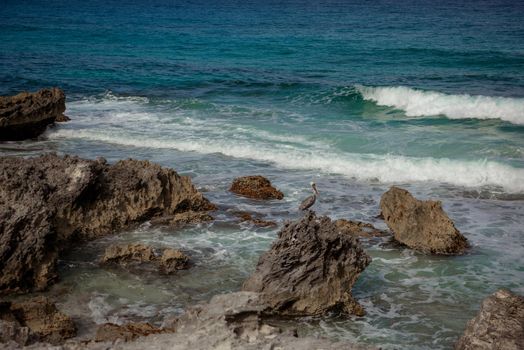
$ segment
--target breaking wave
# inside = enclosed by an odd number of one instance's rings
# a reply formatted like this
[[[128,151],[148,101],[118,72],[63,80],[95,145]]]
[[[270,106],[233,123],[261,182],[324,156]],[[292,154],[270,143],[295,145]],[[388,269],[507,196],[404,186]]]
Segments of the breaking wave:
[[[372,87],[357,85],[355,87],[364,99],[374,102],[381,106],[388,106],[397,108],[403,110],[407,116],[415,117],[420,116],[429,116],[444,115],[451,119],[465,119],[469,118],[480,119],[500,119],[515,124],[524,125],[524,98],[493,97],[488,96],[461,94],[454,95],[431,91],[424,91],[402,86],[390,87]]]

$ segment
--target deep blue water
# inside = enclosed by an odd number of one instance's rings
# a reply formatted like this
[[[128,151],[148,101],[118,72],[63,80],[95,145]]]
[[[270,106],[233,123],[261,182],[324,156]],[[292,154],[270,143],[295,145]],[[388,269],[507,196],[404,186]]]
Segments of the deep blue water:
[[[56,126],[38,140],[0,145],[0,154],[32,155],[51,150],[93,158],[101,155],[112,161],[128,157],[147,158],[192,176],[195,183],[223,208],[257,211],[279,221],[296,217],[296,203],[307,194],[309,180],[315,179],[322,194],[317,210],[332,216],[361,219],[384,225],[375,219],[381,194],[392,184],[404,186],[421,198],[438,198],[474,247],[467,257],[438,259],[376,245],[369,249],[375,259],[354,290],[369,312],[362,320],[324,320],[308,325],[309,332],[381,345],[387,348],[449,348],[476,310],[481,299],[501,286],[524,292],[524,236],[524,32],[524,1],[227,1],[43,1],[3,0],[0,6],[0,95],[52,86],[62,86],[68,97],[68,114],[73,121]],[[176,282],[142,280],[138,292],[125,289],[127,276],[107,276],[98,269],[87,268],[80,279],[72,268],[64,282],[79,288],[65,305],[84,305],[77,300],[86,300],[95,321],[135,318],[144,307],[162,310],[179,309],[218,292],[238,289],[276,233],[236,224],[226,210],[218,215],[218,224],[169,234],[145,227],[125,237],[189,249],[197,258],[200,269]],[[264,173],[287,194],[285,202],[265,204],[235,198],[226,189],[234,176],[253,173]],[[120,307],[128,302],[136,306],[128,316]]]

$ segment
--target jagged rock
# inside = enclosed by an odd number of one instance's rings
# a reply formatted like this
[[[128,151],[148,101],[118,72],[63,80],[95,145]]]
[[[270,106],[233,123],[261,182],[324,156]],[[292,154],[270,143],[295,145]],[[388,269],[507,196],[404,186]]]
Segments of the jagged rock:
[[[158,262],[161,271],[166,274],[171,274],[179,270],[185,269],[189,268],[189,264],[190,260],[189,257],[182,253],[181,251],[169,248],[166,248],[163,252]]]
[[[249,198],[258,199],[279,199],[277,200],[283,199],[284,195],[283,193],[272,186],[270,181],[266,178],[262,176],[256,175],[258,176],[247,176],[236,178],[231,185],[230,190],[235,193]]]
[[[53,344],[58,344],[76,335],[76,328],[71,318],[58,310],[53,302],[45,297],[40,296],[22,302],[4,303],[0,309],[0,319],[2,319],[1,335],[0,338],[4,341],[12,340],[21,345],[26,345],[32,342],[38,341]]]
[[[343,219],[339,219],[335,221],[335,223],[341,232],[359,238],[385,237],[389,235],[387,232],[377,229],[371,224],[362,222]]]
[[[93,239],[150,219],[157,216],[168,216],[188,211],[199,212],[211,210],[215,207],[195,189],[188,177],[180,176],[174,171],[146,161],[125,160],[109,166],[102,158],[95,161],[66,156],[61,158],[54,153],[34,158],[0,157],[0,244],[0,263],[2,270],[0,277],[0,293],[19,292],[44,289],[57,278],[56,263],[59,253],[73,241]]]
[[[119,325],[111,323],[106,323],[99,326],[96,333],[95,341],[99,342],[110,341],[112,342],[121,339],[125,341],[130,341],[139,337],[148,336],[153,334],[168,333],[174,332],[175,328],[159,328],[147,323],[128,323],[123,325]]]
[[[397,187],[391,187],[390,190],[383,194],[380,202],[380,206],[384,218],[389,228],[393,231],[395,239],[411,248],[425,253],[449,255],[455,255],[464,253],[468,246],[467,240],[455,227],[452,221],[443,210],[440,201],[423,201],[415,199],[408,191]]]
[[[101,260],[101,264],[108,264],[112,263],[122,265],[126,265],[132,263],[139,263],[150,262],[155,260],[155,255],[152,247],[143,244],[137,243],[132,244],[110,245],[106,250]]]
[[[160,334],[160,332],[126,342],[112,342],[111,334],[122,335],[120,339],[130,336],[127,330],[114,325],[106,328],[101,334],[100,340],[105,338],[104,334],[109,334],[108,341],[83,343],[70,341],[57,348],[64,350],[118,350],[122,349],[131,350],[154,349],[187,350],[185,349],[200,350],[216,349],[249,350],[284,349],[289,350],[316,350],[320,349],[331,350],[339,349],[358,350],[371,350],[375,348],[338,341],[338,342],[310,337],[298,337],[296,330],[285,330],[271,325],[263,312],[269,307],[260,297],[259,293],[247,292],[237,292],[213,297],[209,303],[202,304],[191,307],[170,326],[166,327],[169,332],[176,326],[176,332]],[[42,343],[37,349],[58,350]]]
[[[274,313],[292,315],[320,315],[330,311],[339,311],[352,314],[363,315],[364,311],[360,305],[352,298],[351,289],[360,273],[369,265],[371,259],[365,252],[356,238],[343,233],[331,219],[325,216],[317,217],[313,211],[307,211],[303,218],[295,222],[285,224],[279,233],[278,238],[272,245],[269,251],[265,253],[260,257],[256,270],[243,286],[243,290],[262,293],[263,297]]]
[[[65,108],[65,94],[60,88],[52,88],[50,89],[43,89],[33,93],[24,92],[14,96],[0,96],[0,141],[11,140],[19,140],[36,137],[45,131],[46,127],[56,121],[60,122],[69,120],[69,118],[63,115]]]
[[[524,297],[515,294],[507,290],[501,289],[484,299],[479,312],[477,316],[468,322],[464,333],[455,346],[455,350],[519,350],[524,349]]]
[[[256,226],[263,227],[276,227],[277,223],[273,221],[264,220],[258,217],[253,217],[253,215],[247,212],[235,212],[234,214],[239,218],[241,222],[250,222]]]

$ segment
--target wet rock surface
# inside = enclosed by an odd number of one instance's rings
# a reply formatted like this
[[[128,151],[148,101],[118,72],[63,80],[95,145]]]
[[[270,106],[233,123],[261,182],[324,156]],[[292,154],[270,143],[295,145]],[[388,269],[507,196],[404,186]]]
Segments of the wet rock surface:
[[[260,257],[256,270],[243,286],[243,290],[262,293],[262,298],[268,305],[272,313],[287,315],[322,315],[332,310],[350,314],[363,315],[365,310],[352,298],[351,289],[359,275],[369,264],[371,260],[355,237],[342,233],[336,223],[326,216],[317,217],[314,212],[308,211],[300,220],[285,224],[278,234],[278,238],[267,252]]]
[[[175,333],[163,334],[153,334],[146,337],[142,337],[130,342],[92,342],[87,344],[75,343],[66,343],[58,349],[88,349],[92,350],[105,349],[172,349],[176,350],[187,349],[201,350],[208,349],[246,349],[250,350],[283,349],[297,350],[340,349],[356,350],[373,349],[370,347],[357,345],[346,342],[338,342],[310,337],[297,337],[295,330],[284,330],[270,325],[261,313],[268,307],[260,298],[258,293],[246,292],[237,292],[213,297],[210,302],[192,307],[175,322],[176,329]],[[42,349],[48,349],[44,345]]]
[[[58,310],[54,304],[48,299],[44,297],[37,297],[21,302],[3,302],[0,306],[0,341],[5,342],[12,341],[20,345],[27,345],[34,342],[44,342],[52,344],[60,344],[66,339],[76,336],[76,328],[71,318]]]
[[[397,187],[392,187],[381,197],[380,206],[384,219],[388,226],[393,232],[396,240],[405,245],[418,251],[431,254],[454,255],[463,254],[468,246],[467,240],[456,228],[451,220],[443,210],[441,202],[429,200],[425,201],[418,200],[411,195],[408,191]]]
[[[343,219],[339,219],[335,221],[336,225],[341,232],[358,238],[367,238],[382,237],[386,237],[390,235],[388,232],[375,228],[372,224],[363,222]]]
[[[94,239],[155,217],[168,216],[186,212],[206,212],[215,208],[192,184],[188,177],[180,176],[174,171],[146,161],[130,160],[120,161],[113,165],[106,164],[105,160],[87,160],[76,157],[49,154],[34,158],[0,157],[0,254],[0,263],[2,270],[0,277],[0,293],[21,292],[44,289],[57,278],[56,263],[59,253],[73,242]]]
[[[262,227],[276,227],[277,223],[273,221],[265,220],[260,217],[247,212],[234,212],[233,214],[240,219],[241,222],[247,222],[251,223],[255,226]]]
[[[266,200],[273,199],[277,199],[279,200],[284,198],[284,194],[280,191],[271,185],[271,183],[268,179],[264,177],[259,175],[253,176],[247,176],[236,178],[233,182],[230,188],[230,191],[239,195],[250,198],[255,199],[261,199]]]
[[[213,217],[206,212],[187,211],[187,212],[178,213],[174,215],[165,216],[157,218],[153,218],[151,221],[151,224],[156,225],[160,225],[167,226],[175,228],[183,227],[187,225],[194,225],[199,224],[205,222],[209,222],[213,220]]]
[[[130,341],[139,337],[148,336],[153,334],[168,333],[174,332],[175,328],[159,328],[147,323],[128,323],[123,325],[119,325],[111,323],[106,323],[98,327],[95,338],[95,342],[113,342],[119,339],[126,341]]]
[[[524,349],[524,297],[513,293],[508,290],[501,289],[484,299],[479,312],[477,316],[468,322],[464,333],[455,346],[455,350],[517,350]]]
[[[158,254],[153,247],[139,243],[132,243],[130,244],[115,244],[108,247],[105,252],[100,262],[103,265],[116,264],[124,267],[135,266],[143,264],[150,264],[156,267],[161,273],[168,274],[172,274],[179,270],[190,268],[190,258],[180,251],[172,248],[165,248]]]
[[[50,89],[42,89],[34,93],[23,92],[14,96],[0,96],[0,141],[11,140],[21,140],[29,138],[33,138],[43,133],[48,125],[57,122],[63,122],[70,119],[64,115],[65,108],[65,94],[60,88],[52,88]]]

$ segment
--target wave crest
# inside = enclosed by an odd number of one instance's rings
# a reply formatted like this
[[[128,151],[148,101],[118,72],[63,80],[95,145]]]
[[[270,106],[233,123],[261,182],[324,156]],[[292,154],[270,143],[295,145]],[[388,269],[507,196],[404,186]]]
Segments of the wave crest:
[[[454,95],[431,91],[424,91],[402,86],[390,87],[372,87],[357,85],[355,87],[365,100],[369,100],[374,102],[381,106],[388,106],[397,108],[402,110],[410,117],[444,115],[451,119],[465,119],[469,118],[480,119],[499,119],[510,122],[514,124],[524,125],[524,98],[493,97],[487,96],[462,94]]]

